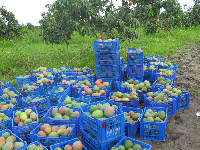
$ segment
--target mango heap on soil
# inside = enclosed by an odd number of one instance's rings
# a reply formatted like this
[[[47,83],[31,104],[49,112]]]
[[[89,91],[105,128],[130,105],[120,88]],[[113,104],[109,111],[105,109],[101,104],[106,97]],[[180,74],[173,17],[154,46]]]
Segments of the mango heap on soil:
[[[173,88],[170,86],[166,86],[165,90],[164,88],[163,91],[163,92],[170,96],[180,96],[182,93],[182,91],[177,89],[178,88]]]
[[[110,117],[115,116],[115,110],[113,109],[117,109],[117,106],[116,105],[112,105],[112,106],[108,103],[103,104],[103,105],[99,103],[100,104],[95,105],[91,105],[90,108],[90,112],[85,112],[86,114],[94,118],[96,118],[102,120],[103,120]]]
[[[68,71],[68,69],[64,67],[62,67],[59,69],[54,68],[52,69],[53,73],[60,73]]]
[[[139,48],[134,50],[129,50],[128,53],[132,53],[143,52],[142,49]]]
[[[1,102],[0,105],[0,110],[7,110],[14,107],[14,106],[16,102],[16,98],[12,98],[10,101],[10,103],[6,102]]]
[[[54,150],[83,150],[83,145],[81,141],[76,141],[71,145],[68,144],[64,146],[64,149],[63,149],[59,147],[54,148]]]
[[[40,130],[37,134],[38,136],[49,137],[54,137],[67,136],[69,135],[72,129],[71,127],[66,128],[66,126],[63,126],[65,125],[59,127],[55,125],[56,126],[51,127],[49,124],[45,124],[40,126]]]
[[[150,62],[150,64],[159,65],[164,66],[168,66],[173,67],[173,65],[169,62]]]
[[[149,150],[146,148],[142,148],[142,146],[140,144],[136,143],[134,143],[130,140],[126,140],[124,143],[124,145],[120,145],[117,147],[112,147],[111,150]]]
[[[133,122],[137,121],[141,114],[139,113],[137,113],[133,111],[130,111],[127,113],[128,112],[124,112],[125,118],[125,122],[131,123],[135,123]]]
[[[52,77],[53,78],[54,77],[51,72],[42,71],[44,72],[40,73],[37,73],[36,72],[35,77],[39,78],[48,77]]]
[[[47,71],[47,68],[45,67],[40,67],[32,71],[35,72],[40,72]]]
[[[173,75],[174,73],[174,71],[172,70],[164,69],[160,69],[158,70],[159,74],[164,75]]]
[[[68,81],[66,80],[62,80],[62,84],[71,84],[76,82],[76,80],[72,80]]]
[[[100,90],[98,86],[96,85],[94,85],[93,89],[90,89],[87,85],[84,89],[84,91],[80,92],[85,95],[89,95],[96,96],[105,95],[105,90]]]
[[[135,91],[132,91],[130,94],[126,93],[122,93],[118,91],[116,93],[115,91],[111,97],[111,99],[115,100],[116,101],[128,101],[137,100],[138,99],[137,94]]]
[[[21,147],[25,145],[24,144],[23,142],[16,142],[16,137],[14,135],[10,135],[10,134],[9,132],[5,132],[5,134],[4,132],[0,138],[0,149],[5,150],[13,150]]]
[[[163,85],[168,86],[172,84],[171,80],[167,79],[166,79],[163,77],[158,77],[157,79],[157,83],[155,84],[159,85]]]
[[[37,146],[34,144],[32,144],[28,146],[27,149],[28,150],[44,150],[43,146],[39,145]]]
[[[103,80],[101,79],[99,79],[95,81],[95,85],[96,85],[100,88],[104,88],[108,86],[109,86],[109,82],[103,82]]]
[[[26,109],[24,112],[20,111],[17,111],[15,114],[14,122],[16,126],[20,126],[26,124],[37,122],[37,114],[30,109]]]
[[[36,102],[42,99],[44,98],[37,97],[33,99],[31,97],[27,97],[26,101],[29,102]]]
[[[155,70],[156,69],[154,65],[150,65],[149,67],[145,66],[144,65],[144,70]]]
[[[79,68],[74,68],[73,71],[76,72],[80,73],[83,72],[87,72],[88,69],[90,69],[86,66],[87,67]]]
[[[59,87],[57,91],[56,89],[53,93],[57,93],[65,91],[66,90],[62,87]]]
[[[90,87],[91,86],[91,82],[87,80],[83,80],[85,81],[79,81],[73,86],[78,87],[83,87],[87,86]]]
[[[159,111],[157,112],[150,109],[149,109],[147,110],[146,111],[144,115],[143,120],[143,121],[158,122],[163,122],[165,119],[166,115],[164,111]]]
[[[45,78],[40,78],[42,79],[38,80],[38,84],[42,85],[46,83],[51,83],[55,81]]]
[[[156,93],[150,92],[148,92],[147,95],[148,97],[147,98],[155,102],[162,103],[169,101],[172,101],[173,99],[168,97],[168,96],[161,92],[162,93],[154,92]]]
[[[33,83],[33,85],[28,85],[30,84],[23,85],[23,91],[25,92],[33,90],[37,88],[38,88],[37,83]]]
[[[66,97],[64,101],[63,100],[63,104],[67,106],[79,108],[80,106],[87,105],[87,103],[81,102],[79,104],[76,100],[72,100],[72,98],[70,97]]]
[[[62,106],[58,109],[57,107],[52,110],[51,114],[54,119],[64,119],[77,118],[79,116],[79,112],[77,111],[73,112],[73,110],[69,108],[64,107],[66,106]]]
[[[3,97],[3,99],[7,99],[12,97],[19,96],[13,91],[9,91],[8,87],[7,89],[6,87],[3,91],[2,99]]]
[[[11,119],[3,113],[0,113],[0,122],[1,122]]]

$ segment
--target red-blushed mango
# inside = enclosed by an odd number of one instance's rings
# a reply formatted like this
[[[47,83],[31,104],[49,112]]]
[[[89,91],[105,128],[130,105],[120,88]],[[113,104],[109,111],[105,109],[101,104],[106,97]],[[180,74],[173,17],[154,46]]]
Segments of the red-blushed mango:
[[[66,115],[65,114],[66,107],[65,106],[61,106],[59,109],[59,113],[62,115]]]
[[[44,124],[44,128],[43,126],[44,129],[43,129],[46,134],[49,135],[50,134],[52,130],[50,125],[48,124]]]
[[[104,116],[107,117],[111,117],[115,115],[115,112],[113,108],[111,107],[106,107],[104,110]]]
[[[47,137],[47,135],[44,131],[40,131],[36,134],[39,136]]]
[[[17,124],[21,121],[19,116],[18,116],[14,118],[14,122]]]
[[[53,126],[52,128],[52,132],[58,132],[56,131],[60,128],[57,126]]]
[[[78,141],[74,142],[72,146],[73,150],[82,150],[83,149],[83,145],[81,141]]]
[[[73,150],[72,146],[70,145],[65,145],[64,150]]]

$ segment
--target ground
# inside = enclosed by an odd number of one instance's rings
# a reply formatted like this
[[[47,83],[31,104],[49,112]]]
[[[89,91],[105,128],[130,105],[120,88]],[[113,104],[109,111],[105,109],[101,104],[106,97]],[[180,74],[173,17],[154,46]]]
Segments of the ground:
[[[200,97],[199,99],[200,93],[200,45],[196,48],[190,49],[189,47],[179,51],[164,59],[177,64],[178,68],[175,81],[174,86],[181,90],[190,92],[190,98],[189,107],[185,109],[177,111],[175,115],[168,118],[168,125],[166,131],[165,141],[161,142],[145,140],[140,140],[138,132],[136,139],[149,144],[152,146],[152,150],[200,150],[200,117],[198,120],[195,113],[200,110]]]

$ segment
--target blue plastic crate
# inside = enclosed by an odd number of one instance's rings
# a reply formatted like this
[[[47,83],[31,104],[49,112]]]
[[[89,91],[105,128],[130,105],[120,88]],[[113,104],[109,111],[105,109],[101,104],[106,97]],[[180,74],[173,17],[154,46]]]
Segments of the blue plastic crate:
[[[138,131],[139,131],[140,123],[143,111],[142,109],[138,108],[126,107],[122,107],[121,111],[122,110],[124,112],[130,113],[128,112],[133,111],[135,112],[133,113],[139,113],[141,114],[137,121],[136,121],[133,123],[131,123],[125,122],[125,135],[132,138],[135,138]]]
[[[38,85],[37,84],[37,88],[29,91],[27,91],[22,88],[22,92],[24,97],[38,95],[42,95],[42,94]],[[33,82],[29,84],[29,85],[33,85]]]
[[[175,71],[173,75],[162,75],[158,73],[156,73],[156,79],[159,77],[163,77],[169,79],[173,82],[175,82],[175,76],[176,74]]]
[[[66,97],[68,97],[68,95],[62,95],[61,98],[60,97],[58,104],[59,102],[58,106],[64,106],[68,108],[72,108],[71,109],[73,108],[79,110],[81,109],[79,108],[66,105],[63,103]],[[71,101],[76,100],[78,104],[79,103],[83,102],[89,104],[90,104],[91,99],[84,99],[71,97]]]
[[[129,53],[130,50],[133,50],[134,51],[138,49],[139,48],[128,48],[127,51],[127,65],[142,65],[143,63],[143,52],[139,52]]]
[[[37,142],[34,142],[30,143],[27,147],[28,149],[28,146],[33,145],[33,144],[37,146],[40,145],[45,149],[43,150],[49,150],[47,148],[40,143],[36,141]]]
[[[10,130],[9,129],[5,129],[5,130],[0,131],[0,136],[2,136],[5,132],[9,132],[11,136],[12,135],[16,137],[16,141],[14,142],[20,142],[24,143],[24,145],[14,150],[27,150],[27,143],[28,142],[24,141],[15,134]]]
[[[71,87],[76,83],[77,79],[78,78],[74,79],[66,78],[62,78],[60,82],[56,84],[59,86],[61,86],[67,88],[70,84]],[[74,80],[76,82],[68,84],[63,84],[63,82],[62,84],[63,80],[68,81]]]
[[[80,132],[80,125],[79,118],[80,114],[77,118],[63,119],[56,119],[52,118],[51,111],[52,113],[53,108],[58,108],[58,109],[62,106],[52,106],[47,113],[43,116],[44,120],[44,122],[52,125],[56,125],[71,124],[75,124],[76,131],[76,135],[78,135]],[[73,111],[77,111],[77,109],[73,108],[72,109]]]
[[[13,133],[14,133],[18,136],[23,140],[27,142],[30,142],[30,135],[31,131],[35,129],[38,126],[39,122],[38,113],[36,108],[34,107],[30,108],[27,109],[30,109],[37,114],[37,121],[33,123],[25,124],[26,125],[17,126],[14,122],[14,117],[13,117],[12,122],[12,127]],[[14,116],[16,115],[14,114],[18,111],[22,111],[23,112],[28,108],[19,110],[13,112],[13,116]]]
[[[117,77],[115,78],[120,78],[120,66],[116,65],[96,65],[96,74],[97,78],[112,78]]]
[[[155,92],[156,91],[161,90],[161,91],[166,88],[166,85],[163,85],[157,84],[157,80],[153,83],[152,88]],[[171,80],[171,85],[168,86],[173,86],[173,81]],[[165,80],[170,80],[170,79],[165,78]]]
[[[119,43],[119,39],[117,38],[113,41],[109,42],[105,42],[105,40],[102,40],[102,42],[98,42],[98,40],[94,41],[94,48],[95,54],[100,53],[116,53],[120,51]]]
[[[9,118],[11,119],[4,121],[0,122],[0,130],[3,130],[8,129],[12,130],[12,120],[10,116]]]
[[[24,84],[30,84],[31,82],[31,78],[29,74],[28,78],[26,75],[20,75],[23,77],[16,76],[17,88],[18,89],[22,89]]]
[[[91,80],[93,83],[96,79],[96,75],[95,74],[91,74],[93,75],[90,75],[90,77],[86,77],[86,75],[77,75],[77,79],[87,80]]]
[[[177,65],[173,63],[172,64],[171,62],[172,66],[167,66],[155,64],[151,64],[154,62],[150,62],[149,61],[148,66],[153,65],[158,67],[158,69],[162,69],[175,70],[173,71],[177,72]],[[160,62],[167,63],[166,61],[162,61]]]
[[[98,65],[119,65],[120,63],[120,52],[116,52],[118,53],[103,53],[95,54],[95,64]]]
[[[87,130],[94,135],[97,139],[98,140],[104,142],[102,141],[107,141],[118,137],[124,134],[125,125],[124,114],[122,111],[116,110],[115,111],[115,116],[110,117],[103,120],[93,118],[86,114],[85,112],[90,112],[90,106],[92,105],[103,104],[104,104],[108,101],[100,101],[102,102],[97,102],[93,103],[83,106],[81,106],[80,121],[80,125],[82,129],[86,129]]]
[[[77,138],[75,138],[73,139],[59,143],[55,144],[50,146],[50,150],[53,150],[58,147],[62,149],[64,149],[65,145],[69,145],[68,144],[72,146],[74,142],[79,141],[81,141]],[[83,144],[83,149],[81,150],[87,150],[87,149]]]
[[[141,145],[142,149],[147,148],[148,150],[152,150],[151,149],[152,146],[148,144],[142,142],[131,138],[125,136],[125,137],[122,138],[119,143],[114,146],[114,147],[118,147],[120,145],[124,145],[125,141],[128,140],[132,141],[133,144],[137,144]]]
[[[144,107],[163,107],[167,108],[168,117],[171,116],[175,115],[176,113],[177,106],[176,106],[177,104],[176,99],[174,99],[171,101],[169,101],[161,103],[155,102],[149,99],[148,99],[146,95],[144,95]]]
[[[155,69],[151,70],[144,70],[144,80],[153,81],[157,80],[156,79],[156,74],[158,70],[158,69],[156,66]]]
[[[48,96],[50,100],[51,106],[57,106],[59,100],[62,95],[66,95],[71,96],[71,85],[68,85],[68,87],[64,86],[54,86],[52,90],[48,93],[45,95]],[[59,87],[63,87],[65,90],[66,91],[54,93],[55,90],[58,90]]]
[[[111,99],[111,95],[112,96],[114,92],[111,92],[109,96],[109,100],[117,102],[122,104],[122,106],[133,107],[134,108],[138,108],[138,105],[139,99],[135,100],[127,101],[116,101],[113,99]],[[124,93],[123,92],[123,94],[124,94]]]
[[[6,88],[11,87],[12,87],[11,83],[9,82],[1,82],[0,80],[0,86],[0,91]],[[5,84],[3,85],[1,85],[1,84]]]
[[[167,114],[167,108],[161,107],[145,107],[143,113],[144,111],[142,118],[141,117],[140,128],[140,137],[141,139],[157,141],[165,141],[165,133],[167,126],[168,115]],[[165,120],[162,122],[157,122],[143,121],[144,113],[145,115],[146,110],[147,110],[150,109],[156,112],[160,111],[164,111],[166,115]]]
[[[57,74],[57,81],[60,82],[63,80],[76,80],[77,78],[77,72],[67,71],[68,72],[58,73]],[[63,78],[62,75],[63,75],[67,76]],[[72,77],[69,77],[70,76]]]
[[[152,59],[154,56],[152,55],[147,56],[145,57],[145,61],[146,63],[153,62],[158,62],[162,61],[162,57],[155,57],[156,59],[157,60],[152,60]]]
[[[12,108],[10,108],[7,110],[0,110],[0,113],[3,113],[7,116],[11,118],[12,118],[13,114],[13,110],[14,111],[18,109],[18,104],[19,104],[17,100],[15,104]],[[11,102],[9,101],[3,101],[6,102],[8,104]]]
[[[95,96],[89,95],[85,95],[82,93],[80,92],[84,91],[84,87],[81,87],[81,88],[78,93],[78,98],[86,99],[85,98],[87,99],[91,99],[91,103],[99,101],[106,100],[107,99],[106,97],[107,93],[106,95],[107,91],[105,89],[105,95]],[[101,87],[100,90],[102,90]]]
[[[28,96],[31,97],[33,99],[37,97],[42,98],[42,99],[36,102],[28,102],[25,100],[29,97],[24,97],[22,98],[23,104],[23,108],[27,108],[34,107],[34,105],[37,109],[39,118],[40,117],[43,116],[51,107],[50,99],[47,95],[47,97],[43,97],[39,95],[36,95],[32,96]]]
[[[92,74],[92,70],[88,68],[86,71],[87,72],[75,72],[77,75],[83,75]],[[73,72],[74,72],[74,69],[70,69],[72,73]]]
[[[123,135],[119,136],[113,139],[103,142],[97,140],[92,137],[87,133],[86,132],[85,130],[81,129],[81,140],[84,146],[89,150],[109,150],[116,144],[125,136]]]
[[[36,73],[41,73],[43,72],[31,71],[30,73],[31,77],[31,81],[34,82],[34,78]],[[47,68],[46,72],[52,72],[53,73],[51,69],[52,68]]]
[[[41,94],[44,95],[45,95],[51,91],[55,85],[55,84],[54,80],[53,82],[42,84],[39,85],[39,89]],[[47,79],[52,80],[52,77],[47,77]]]
[[[104,89],[106,91],[106,95],[107,97],[110,93],[111,91],[112,93],[112,81],[113,83],[112,79],[101,79],[103,84],[103,82],[109,82],[109,85],[107,87],[103,88],[100,89]],[[94,83],[98,80],[100,79],[97,79]]]
[[[123,80],[124,80],[124,58],[122,57],[120,57],[120,79]]]
[[[70,140],[76,137],[75,125],[71,124],[62,124],[67,127],[65,128],[71,127],[72,129],[68,136],[52,137],[46,137],[38,136],[37,134],[40,130],[40,126],[44,125],[46,123],[41,123],[32,131],[31,132],[30,139],[31,137],[31,142],[35,142],[36,141],[40,143],[46,147],[48,148],[52,145],[66,141]],[[58,127],[62,126],[63,125],[58,125]],[[50,125],[52,127],[56,125]]]
[[[128,64],[127,69],[127,77],[128,79],[136,77],[143,77],[144,75],[144,71],[143,64],[141,65],[135,65],[129,66]]]
[[[124,78],[127,78],[127,64],[124,64]]]

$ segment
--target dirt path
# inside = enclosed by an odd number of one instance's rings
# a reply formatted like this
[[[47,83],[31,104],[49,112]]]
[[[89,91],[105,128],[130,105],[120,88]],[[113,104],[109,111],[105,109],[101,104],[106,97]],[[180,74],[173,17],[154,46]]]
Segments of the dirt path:
[[[160,142],[144,140],[140,139],[138,134],[136,139],[152,145],[152,150],[200,150],[200,117],[198,120],[195,113],[200,110],[200,44],[198,47],[190,50],[188,49],[182,50],[175,54],[163,60],[169,60],[169,61],[178,65],[178,69],[174,86],[181,90],[190,92],[190,100],[189,107],[185,109],[177,111],[175,116],[169,117],[168,122],[167,130],[166,131],[165,142]]]

